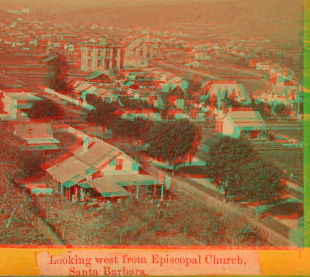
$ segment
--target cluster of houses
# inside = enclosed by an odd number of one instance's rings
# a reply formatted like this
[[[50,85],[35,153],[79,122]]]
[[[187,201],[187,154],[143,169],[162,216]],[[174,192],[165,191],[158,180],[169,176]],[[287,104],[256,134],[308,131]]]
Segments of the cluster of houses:
[[[54,149],[54,155],[50,155],[51,159],[40,166],[46,174],[34,178],[26,178],[18,180],[21,185],[35,194],[57,194],[73,202],[85,205],[92,205],[102,203],[107,201],[112,202],[120,202],[124,198],[132,196],[138,198],[142,188],[162,200],[164,196],[165,184],[170,182],[168,177],[162,177],[158,178],[143,171],[141,165],[129,156],[114,146],[93,136],[84,133],[76,129],[64,124],[56,127],[58,131],[69,133],[75,137],[75,141],[71,145],[67,146],[67,151],[60,155],[55,152],[58,148],[57,145],[62,143],[53,137],[53,129],[50,123],[26,122],[28,123],[11,123],[10,127],[14,134],[26,142],[26,146],[20,148],[21,151],[37,151],[46,152],[48,149],[50,154]],[[54,144],[54,148],[48,147]]]
[[[18,146],[20,151],[39,151],[44,155],[48,154],[51,160],[41,166],[46,173],[42,180],[23,184],[25,187],[38,194],[44,194],[53,192],[57,193],[71,201],[85,203],[96,199],[97,202],[112,201],[119,201],[124,198],[133,195],[139,198],[139,188],[143,187],[147,187],[149,191],[153,191],[155,196],[163,199],[164,187],[164,180],[148,174],[142,170],[141,165],[129,156],[117,148],[91,135],[88,135],[76,129],[64,124],[60,125],[42,121],[34,121],[27,118],[26,114],[21,113],[20,110],[30,108],[39,98],[27,92],[3,92],[3,96],[7,116],[0,118],[8,122],[8,130],[18,138],[20,142]],[[62,142],[54,137],[55,127],[58,132],[63,132],[74,135],[75,139],[74,143],[68,146],[66,152],[60,155],[58,150],[63,148]],[[49,179],[48,185],[44,180]]]

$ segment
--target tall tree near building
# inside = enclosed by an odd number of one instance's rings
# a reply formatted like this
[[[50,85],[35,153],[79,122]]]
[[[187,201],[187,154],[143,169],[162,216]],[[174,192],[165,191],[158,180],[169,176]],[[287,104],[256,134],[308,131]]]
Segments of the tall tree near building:
[[[209,155],[206,159],[206,166],[208,175],[214,179],[219,181],[218,185],[224,189],[225,193],[234,196],[241,196],[249,198],[252,200],[260,200],[273,199],[282,189],[280,179],[280,170],[272,164],[263,161],[258,154],[248,142],[241,139],[234,139],[226,136],[218,139],[210,145]],[[266,171],[261,171],[263,167]]]
[[[162,123],[156,125],[151,129],[148,137],[148,141],[149,145],[148,152],[150,156],[160,161],[166,162],[170,165],[173,165],[173,169],[176,170],[181,164],[192,160],[196,153],[201,140],[201,132],[200,128],[193,123],[187,120],[179,120],[174,122]]]
[[[90,110],[87,114],[86,120],[91,123],[96,123],[97,126],[100,125],[105,129],[105,127],[110,127],[112,123],[120,117],[119,108],[116,104],[111,104],[106,102],[102,102],[96,106],[96,109],[92,110]]]
[[[63,92],[67,90],[67,73],[69,69],[69,66],[65,56],[59,53],[55,53],[50,57],[46,59],[48,68],[48,80],[50,88],[55,89],[53,90],[61,91]]]

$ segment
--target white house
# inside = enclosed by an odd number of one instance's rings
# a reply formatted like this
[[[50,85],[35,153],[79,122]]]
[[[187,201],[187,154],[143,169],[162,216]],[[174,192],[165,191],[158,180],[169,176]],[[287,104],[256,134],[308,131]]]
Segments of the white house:
[[[200,91],[200,95],[206,95],[209,97],[216,97],[218,103],[219,103],[224,99],[226,92],[228,97],[232,97],[233,96],[236,101],[245,103],[249,102],[249,98],[242,84],[237,84],[236,81],[212,81],[208,80],[204,82]]]
[[[215,128],[217,132],[221,133],[224,135],[230,136],[234,138],[238,138],[242,135],[243,136],[255,138],[256,137],[264,137],[266,134],[266,130],[265,126],[264,121],[260,113],[250,108],[232,108],[226,114],[222,111],[217,115],[216,120],[216,124]]]
[[[285,86],[271,85],[268,85],[264,86],[261,92],[260,99],[261,101],[266,102],[272,106],[273,107],[274,107],[279,104],[283,104],[292,110],[297,115],[300,111],[300,107],[302,103],[302,88],[298,86]]]
[[[3,109],[4,113],[0,115],[0,117],[10,119],[15,119],[26,118],[27,116],[23,111],[22,113],[22,109],[30,109],[35,101],[40,100],[40,98],[33,95],[33,94],[26,92],[3,92]]]

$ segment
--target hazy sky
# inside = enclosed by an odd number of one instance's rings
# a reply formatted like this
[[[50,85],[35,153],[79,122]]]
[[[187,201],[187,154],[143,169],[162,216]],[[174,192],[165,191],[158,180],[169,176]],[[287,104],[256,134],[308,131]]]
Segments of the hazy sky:
[[[1,0],[1,5],[17,5],[36,6],[55,5],[59,4],[64,5],[98,5],[102,6],[135,5],[146,5],[159,3],[162,4],[174,4],[182,2],[183,3],[207,1],[217,2],[230,1],[249,1],[247,0]]]

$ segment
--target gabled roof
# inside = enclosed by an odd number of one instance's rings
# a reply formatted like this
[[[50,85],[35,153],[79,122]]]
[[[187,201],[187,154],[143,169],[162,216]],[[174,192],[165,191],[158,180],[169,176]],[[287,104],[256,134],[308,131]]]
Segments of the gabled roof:
[[[96,96],[101,96],[106,94],[110,92],[111,94],[112,92],[111,91],[104,88],[100,88],[98,89],[94,92]]]
[[[226,92],[227,92],[229,96],[233,92],[238,101],[239,100],[243,100],[248,101],[248,97],[242,84],[238,84],[234,81],[207,81],[201,90],[204,94],[208,94],[216,96],[220,100],[224,98]]]
[[[114,146],[109,144],[106,142],[94,137],[89,137],[88,140],[88,146],[86,150],[83,150],[83,145],[75,151],[72,153],[76,156],[75,157],[84,162],[98,169],[104,167],[108,164],[109,158],[111,155],[116,156],[122,154],[138,165],[141,166],[141,165],[119,149]]]
[[[75,157],[74,156],[67,159],[62,162],[55,165],[47,169],[46,171],[55,178],[61,183],[64,183],[70,180],[72,180],[80,177],[81,178],[85,178],[85,172],[91,168],[91,166],[81,161]]]
[[[301,94],[302,92],[300,87],[298,86],[281,86],[271,85],[267,85],[262,89],[262,93],[266,92],[264,93],[268,94],[266,95],[273,94],[278,97],[287,97],[290,93]]]
[[[108,78],[114,75],[108,71],[103,72],[105,73],[96,70],[91,73],[83,77],[84,79],[89,80],[96,81],[94,80],[101,81],[105,80],[110,79]]]
[[[90,87],[85,90],[86,93],[86,91],[90,93],[95,93],[95,91],[99,89],[97,86],[94,85]]]
[[[142,42],[142,40],[138,38],[139,39],[135,39],[133,40],[128,44],[127,44],[126,48],[133,49],[134,49],[139,46]]]
[[[228,119],[232,120],[234,124],[240,128],[253,127],[265,127],[264,121],[260,113],[250,108],[242,109],[243,108],[237,109],[236,108],[229,111],[227,115]]]
[[[89,74],[84,76],[83,78],[88,80],[96,78],[101,75],[102,75],[102,73],[96,70],[94,71]]]
[[[75,88],[75,91],[80,92],[84,91],[92,86],[93,86],[93,84],[87,81],[87,82],[82,83]]]
[[[287,97],[289,94],[294,93],[299,94],[301,93],[300,88],[301,87],[295,86],[274,86],[273,88],[273,92],[278,96]]]
[[[86,81],[82,80],[72,80],[74,81],[70,82],[71,83],[73,88],[76,88],[77,87],[84,82]]]

